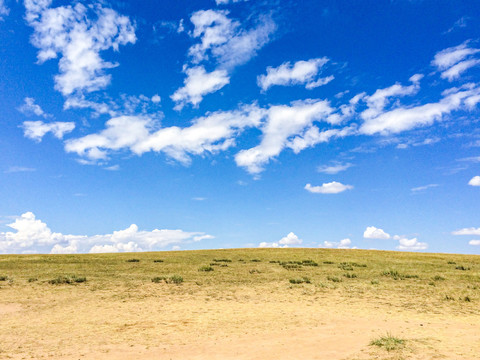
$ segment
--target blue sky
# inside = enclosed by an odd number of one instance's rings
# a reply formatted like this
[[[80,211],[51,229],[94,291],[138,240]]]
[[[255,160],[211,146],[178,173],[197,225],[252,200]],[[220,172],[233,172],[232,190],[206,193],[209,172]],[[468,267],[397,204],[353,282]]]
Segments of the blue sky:
[[[252,247],[318,247],[466,253],[480,253],[480,6],[477,1],[246,1],[238,0],[98,1],[0,0],[0,253],[74,253]]]

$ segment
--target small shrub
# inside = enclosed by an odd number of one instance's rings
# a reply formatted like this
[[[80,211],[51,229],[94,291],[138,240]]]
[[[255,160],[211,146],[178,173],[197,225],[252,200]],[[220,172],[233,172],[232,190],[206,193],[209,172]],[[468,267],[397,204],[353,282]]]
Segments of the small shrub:
[[[176,275],[172,275],[167,279],[167,283],[171,283],[178,284],[182,283],[184,281],[182,276]]]
[[[260,273],[260,271],[256,269],[252,269],[248,271],[250,272],[248,273],[253,274]]]
[[[465,296],[463,300],[467,302],[471,302],[471,298],[469,296]]]
[[[458,266],[456,266],[456,269],[459,270],[466,271],[471,269],[468,267],[466,267],[462,265]]]
[[[302,266],[302,265],[288,263],[284,263],[283,262],[282,267],[288,270],[297,270],[303,267]]]
[[[323,261],[323,264],[334,264],[334,262],[332,261]]]
[[[437,275],[433,277],[433,280],[436,281],[441,281],[445,280],[445,278],[439,275]]]
[[[126,262],[135,263],[141,262],[139,261],[141,260],[134,258],[130,259],[127,259]]]
[[[57,278],[49,280],[48,283],[51,284],[56,285],[65,284],[69,284],[82,283],[87,281],[86,277],[78,277],[74,275],[72,276],[58,276]]]
[[[379,283],[379,281],[375,279],[373,280],[371,280],[371,284],[374,285],[378,285]]]
[[[352,265],[349,263],[343,262],[338,265],[339,268],[345,271],[352,271],[353,269]]]
[[[303,260],[302,259],[301,264],[305,266],[310,266],[317,267],[318,265],[319,264],[312,260]]]
[[[456,264],[456,262],[452,261],[448,261],[447,264]]]
[[[353,273],[345,273],[343,276],[347,278],[357,278],[357,275]]]
[[[0,281],[7,281],[8,279],[8,277],[6,276],[0,276]]]
[[[261,262],[261,260],[259,259],[253,259],[249,261],[253,262]]]
[[[159,277],[158,276],[151,279],[151,281],[155,283],[159,283],[163,281],[166,281],[167,278],[163,276]]]
[[[396,270],[388,270],[390,271],[385,271],[381,274],[384,276],[388,276],[391,277],[395,280],[401,280],[413,278],[420,278],[418,277],[420,276],[416,275],[401,274]]]
[[[431,286],[436,286],[436,283],[432,281],[427,284]]]
[[[388,351],[396,350],[404,347],[405,341],[405,340],[397,338],[388,333],[386,335],[379,338],[380,339],[372,340],[370,343],[371,346],[377,346],[383,348]]]
[[[455,300],[454,297],[447,295],[445,295],[444,300],[450,301],[454,301]]]
[[[198,271],[207,272],[214,271],[214,268],[210,266],[203,266],[199,268]]]
[[[327,279],[333,282],[339,283],[337,282],[342,282],[342,280],[340,278],[331,276],[328,276]]]
[[[215,259],[212,261],[217,262],[232,262],[232,260],[228,259]]]
[[[162,263],[165,261],[161,259],[157,259],[152,262],[157,263]]]
[[[38,280],[38,278],[34,277],[30,278],[28,280],[29,283],[34,282]]]
[[[304,277],[300,279],[290,279],[289,282],[293,284],[299,284],[306,283],[310,284],[311,282],[309,278],[308,277]]]
[[[356,267],[360,267],[365,268],[368,266],[365,264],[359,264],[355,262],[351,262],[350,265]]]
[[[272,260],[270,261],[268,262],[270,263],[280,263],[280,261]]]

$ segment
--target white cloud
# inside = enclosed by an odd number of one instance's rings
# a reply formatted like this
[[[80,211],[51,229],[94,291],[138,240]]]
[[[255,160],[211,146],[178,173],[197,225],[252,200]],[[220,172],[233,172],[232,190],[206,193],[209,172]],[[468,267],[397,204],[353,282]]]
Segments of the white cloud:
[[[303,242],[301,238],[300,240],[297,235],[296,235],[292,232],[290,232],[287,236],[283,237],[279,242],[279,244],[284,245],[299,245]]]
[[[3,15],[7,15],[9,14],[9,10],[6,6],[4,0],[0,0],[0,21],[3,20]]]
[[[324,241],[321,245],[320,243],[319,247],[326,248],[331,248],[346,249],[350,249],[351,241],[349,238],[344,239],[340,240],[340,242],[336,242]]]
[[[275,248],[284,247],[284,248],[288,247],[292,245],[301,245],[303,241],[302,239],[299,239],[297,235],[296,235],[292,232],[289,233],[289,234],[281,239],[277,242],[261,242],[258,247],[263,248]]]
[[[480,100],[480,88],[473,84],[468,84],[460,88],[452,88],[444,91],[439,102],[410,107],[402,106],[397,102],[391,110],[385,111],[386,101],[387,97],[384,93],[375,97],[373,104],[371,98],[367,96],[367,104],[370,102],[368,109],[361,113],[361,117],[365,120],[359,130],[362,133],[368,135],[380,134],[385,135],[393,134],[412,129],[416,127],[430,125],[435,121],[440,121],[446,115],[456,110],[463,109],[472,109]],[[392,87],[383,90],[391,89],[390,94],[403,95],[416,92],[416,86],[408,87],[403,87],[398,84],[397,90],[392,90]],[[373,96],[379,92],[378,91]]]
[[[195,108],[202,100],[204,95],[215,92],[229,83],[229,77],[226,70],[218,70],[208,73],[205,70],[204,66],[199,66],[185,70],[187,77],[184,81],[184,87],[179,88],[170,98],[178,104],[175,107],[176,110],[181,110],[186,103],[191,103]]]
[[[480,186],[480,176],[474,176],[468,183],[469,185],[474,186]]]
[[[463,228],[452,232],[453,235],[480,235],[480,228],[476,228],[470,227],[472,228]]]
[[[220,68],[229,69],[245,63],[255,56],[257,51],[265,45],[269,40],[270,35],[275,31],[276,25],[270,17],[265,16],[259,19],[258,27],[248,30],[242,29],[239,22],[230,20],[227,16],[229,11],[202,10],[194,13],[190,19],[195,27],[192,36],[200,39],[200,43],[193,46],[188,50],[194,64],[212,57],[218,62]]]
[[[297,154],[306,148],[315,146],[319,143],[329,142],[333,138],[342,138],[356,133],[356,125],[352,125],[341,129],[332,129],[320,131],[317,126],[311,126],[305,131],[301,134],[295,137],[288,141],[287,147],[292,149],[295,154]],[[330,116],[328,116],[327,121],[329,120]]]
[[[470,240],[469,243],[469,245],[478,246],[480,246],[480,240]]]
[[[27,251],[35,251],[55,253],[96,252],[126,252],[148,250],[157,250],[174,244],[188,243],[214,237],[198,232],[187,232],[180,230],[156,229],[152,231],[140,231],[135,223],[125,230],[115,231],[110,234],[88,236],[84,235],[67,235],[52,232],[47,224],[36,218],[33,213],[27,212],[16,218],[15,222],[7,225],[16,232],[0,232],[0,253],[17,253]]]
[[[289,145],[288,138],[303,132],[305,128],[309,128],[314,121],[325,120],[332,110],[328,102],[321,100],[306,100],[292,103],[292,106],[283,105],[273,106],[268,109],[266,122],[262,129],[263,136],[260,144],[252,148],[240,151],[234,158],[238,166],[245,167],[250,173],[255,174],[259,173],[263,171],[263,167],[272,158],[278,155],[285,147]]]
[[[240,2],[247,1],[249,0],[215,0],[217,5],[225,5],[231,3],[235,3]]]
[[[25,121],[22,126],[24,131],[24,136],[40,143],[44,135],[50,132],[58,139],[62,139],[65,134],[71,132],[75,128],[75,124],[72,122],[57,122],[45,123],[42,121]]]
[[[317,167],[317,171],[322,173],[331,174],[336,174],[340,172],[344,171],[353,166],[353,164],[349,163],[341,164],[343,163],[335,162],[334,164],[330,165],[325,165]]]
[[[264,111],[256,106],[244,106],[240,110],[210,113],[206,116],[195,119],[189,127],[181,128],[175,126],[157,129],[159,124],[145,116],[123,116],[110,119],[106,123],[106,128],[98,133],[92,134],[79,138],[66,141],[65,146],[66,152],[73,152],[90,160],[106,159],[111,151],[128,150],[138,155],[151,151],[162,152],[174,159],[185,164],[190,164],[189,154],[201,155],[207,152],[212,153],[224,150],[235,145],[235,139],[245,128],[259,125]]]
[[[424,250],[428,248],[428,244],[420,242],[415,238],[410,239],[404,238],[403,237],[398,239],[399,240],[399,244],[396,249],[403,250],[411,250],[409,251],[418,250]]]
[[[286,62],[275,68],[271,67],[267,67],[267,74],[258,76],[257,81],[258,86],[264,91],[268,90],[273,85],[287,86],[305,84],[306,89],[312,89],[316,87],[324,85],[335,78],[332,76],[316,79],[322,67],[330,60],[325,57],[322,58],[317,58],[306,61],[298,61],[292,65],[290,62]]]
[[[312,193],[329,194],[335,194],[348,190],[353,189],[353,186],[349,185],[345,185],[341,183],[334,181],[329,183],[324,183],[320,186],[312,186],[311,184],[307,184],[304,188],[306,190]]]
[[[12,166],[3,172],[5,173],[9,173],[26,172],[33,172],[37,170],[34,168],[18,166]]]
[[[100,52],[110,49],[117,51],[120,45],[136,42],[135,30],[128,17],[120,15],[114,10],[105,8],[98,4],[87,7],[79,3],[50,9],[51,0],[25,0],[27,22],[34,30],[31,40],[32,44],[39,49],[37,57],[39,64],[60,55],[59,66],[60,74],[55,76],[55,88],[66,96],[78,91],[90,92],[105,88],[110,82],[110,75],[105,75],[105,70],[117,66],[116,64],[104,61],[100,56]]]
[[[451,81],[458,79],[462,73],[470,68],[480,64],[480,60],[474,58],[474,55],[480,52],[480,49],[472,48],[468,46],[468,41],[460,45],[442,50],[435,55],[432,63],[441,73],[441,78]]]
[[[152,96],[151,101],[154,103],[159,103],[161,101],[161,97],[157,94],[153,95],[155,96]]]
[[[430,188],[438,187],[440,185],[436,184],[429,184],[424,186],[416,187],[411,189],[412,192],[418,192],[426,190]]]
[[[36,105],[35,100],[34,98],[26,97],[24,100],[24,104],[19,107],[18,110],[24,114],[26,115],[30,115],[34,114],[34,115],[46,118],[51,117],[52,115],[45,113],[41,107],[37,104]]]
[[[368,226],[364,232],[363,237],[369,239],[390,239],[391,236],[382,229],[374,227],[375,226]]]

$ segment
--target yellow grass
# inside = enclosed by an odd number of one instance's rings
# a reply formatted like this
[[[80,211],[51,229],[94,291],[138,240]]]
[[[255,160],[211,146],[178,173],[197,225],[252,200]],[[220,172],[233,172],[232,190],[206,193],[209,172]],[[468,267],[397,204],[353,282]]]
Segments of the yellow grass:
[[[210,359],[296,359],[429,359],[438,358],[475,359],[480,352],[480,256],[405,253],[355,250],[305,249],[237,249],[227,250],[160,252],[125,254],[45,255],[0,255],[0,284],[0,359],[34,358],[77,359]],[[386,333],[406,341],[400,350],[390,351],[369,344]],[[86,282],[54,285],[48,282],[59,277],[86,278]],[[166,281],[152,282],[152,277],[170,278],[175,275],[184,278],[181,284]],[[198,271],[203,267],[212,267],[214,271]]]

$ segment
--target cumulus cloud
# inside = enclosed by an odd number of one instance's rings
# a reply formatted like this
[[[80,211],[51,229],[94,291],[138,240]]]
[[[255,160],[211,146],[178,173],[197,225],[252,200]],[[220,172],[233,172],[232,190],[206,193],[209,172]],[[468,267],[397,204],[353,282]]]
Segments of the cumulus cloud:
[[[326,248],[331,248],[346,249],[350,249],[351,241],[349,238],[345,238],[347,239],[343,239],[338,242],[335,242],[325,241],[319,245],[319,247]]]
[[[39,64],[60,56],[59,65],[60,74],[55,76],[55,88],[66,96],[78,91],[90,92],[105,88],[110,82],[110,75],[105,74],[105,70],[118,65],[101,59],[100,52],[110,49],[117,51],[120,45],[136,42],[135,29],[128,17],[120,15],[115,11],[97,4],[86,6],[80,3],[52,8],[51,7],[52,0],[25,0],[26,21],[34,30],[31,40],[32,44],[39,49],[37,57]]]
[[[37,104],[35,103],[35,99],[30,97],[26,97],[24,100],[24,104],[19,107],[18,110],[24,114],[27,115],[35,115],[41,117],[47,118],[52,116],[52,115],[45,113],[41,107]]]
[[[474,186],[480,186],[480,176],[474,176],[468,183],[469,185]]]
[[[285,147],[289,145],[288,139],[293,136],[303,133],[306,128],[310,128],[314,121],[326,120],[326,117],[333,111],[327,101],[319,100],[306,100],[292,103],[291,106],[283,105],[273,106],[268,109],[266,115],[267,119],[261,130],[263,134],[260,144],[252,148],[240,151],[235,157],[237,165],[246,168],[249,173],[256,174],[263,171],[263,166],[280,153]]]
[[[369,239],[390,239],[391,236],[382,229],[374,227],[375,226],[368,226],[364,232],[363,237]]]
[[[148,250],[157,250],[175,244],[194,242],[213,237],[199,232],[187,232],[180,230],[156,229],[152,231],[141,231],[134,223],[124,230],[115,231],[110,234],[88,236],[84,235],[68,235],[52,232],[47,224],[36,218],[32,212],[25,212],[12,223],[7,225],[15,232],[0,232],[0,253],[15,253],[32,251],[47,252],[58,254],[64,253],[89,252],[126,252]]]
[[[475,58],[475,55],[480,52],[480,49],[469,47],[469,42],[467,41],[457,46],[448,48],[441,51],[436,54],[432,63],[441,73],[441,78],[446,79],[450,82],[459,78],[461,74],[470,68],[480,64],[480,59]]]
[[[306,89],[312,89],[326,84],[334,79],[334,77],[330,76],[322,78],[317,77],[321,69],[329,60],[328,58],[324,57],[322,58],[317,58],[306,61],[296,61],[293,65],[289,62],[283,63],[278,68],[267,67],[267,74],[258,76],[257,81],[258,86],[264,91],[268,90],[271,86],[278,85],[282,86],[301,85],[305,84]]]
[[[341,183],[335,181],[328,183],[324,183],[320,186],[313,186],[310,184],[306,184],[304,188],[306,190],[312,193],[329,194],[335,194],[346,191],[347,190],[353,189],[353,186],[349,185],[345,185]]]
[[[184,81],[184,86],[178,89],[170,98],[178,104],[175,107],[176,110],[181,110],[186,103],[191,103],[194,107],[198,107],[198,105],[206,94],[215,92],[229,83],[229,77],[226,70],[218,70],[208,73],[205,70],[203,66],[196,67],[185,70],[187,77]]]
[[[415,93],[418,89],[415,82],[412,86],[404,87],[398,84],[386,89],[379,90],[371,96],[366,98],[368,109],[362,112],[360,116],[364,121],[359,130],[360,133],[368,135],[380,134],[385,135],[393,134],[412,129],[417,127],[430,125],[436,121],[441,121],[445,115],[447,115],[456,110],[464,109],[469,110],[476,106],[480,100],[480,88],[473,84],[467,84],[459,88],[453,88],[445,90],[442,94],[443,97],[437,103],[431,103],[415,106],[403,106],[399,102],[395,102],[390,110],[385,110],[385,106],[389,103],[387,100],[391,97],[396,100],[396,97],[408,95]]]
[[[398,237],[397,235],[397,239],[399,242],[399,246],[398,244],[397,249],[402,250],[411,250],[409,251],[418,250],[424,250],[428,248],[428,244],[426,243],[420,242],[415,238],[409,239],[402,237]]]
[[[480,240],[470,240],[469,243],[469,245],[478,246],[480,246]]]
[[[46,123],[42,121],[25,121],[22,126],[24,131],[24,136],[40,143],[44,135],[50,132],[58,139],[62,139],[65,134],[71,132],[75,128],[75,124],[72,122],[56,122]]]
[[[345,163],[345,164],[337,162],[335,162],[331,165],[325,165],[317,167],[317,171],[322,173],[331,174],[336,174],[340,172],[344,171],[353,166],[353,164],[349,163]]]
[[[292,232],[291,232],[277,242],[261,242],[258,247],[263,248],[269,248],[288,247],[294,245],[301,245],[303,241],[302,239],[298,238],[299,237]]]
[[[463,228],[452,232],[453,235],[480,235],[480,228],[476,228],[472,227],[470,228]]]
[[[171,158],[188,165],[191,161],[189,154],[196,155],[201,155],[208,152],[212,153],[229,148],[235,144],[235,139],[246,127],[258,126],[263,116],[263,110],[255,106],[244,106],[240,110],[232,111],[211,113],[206,116],[195,119],[189,127],[182,128],[174,126],[158,129],[158,124],[146,116],[123,116],[110,119],[106,123],[106,128],[98,133],[92,134],[79,138],[66,141],[65,148],[67,152],[73,152],[89,160],[107,159],[109,154],[113,151],[128,150],[138,155],[151,151],[162,152]]]
[[[189,50],[189,54],[192,58],[192,62],[195,63],[211,58],[215,59],[221,68],[225,69],[229,69],[247,62],[270,40],[270,36],[276,29],[276,25],[270,17],[264,16],[259,19],[257,26],[249,30],[245,30],[238,21],[231,20],[227,16],[230,12],[221,10],[201,10],[194,13],[190,19],[194,26],[194,30],[192,36],[199,39],[200,43],[193,45]]]

